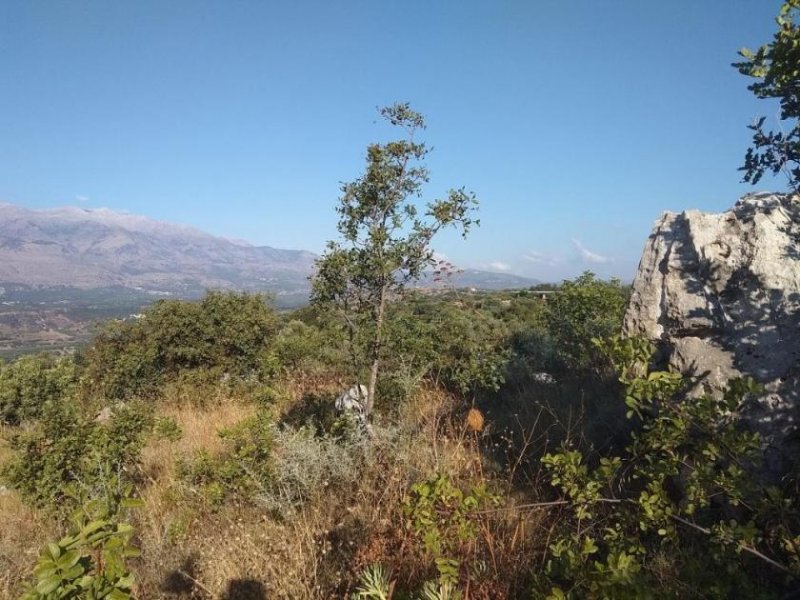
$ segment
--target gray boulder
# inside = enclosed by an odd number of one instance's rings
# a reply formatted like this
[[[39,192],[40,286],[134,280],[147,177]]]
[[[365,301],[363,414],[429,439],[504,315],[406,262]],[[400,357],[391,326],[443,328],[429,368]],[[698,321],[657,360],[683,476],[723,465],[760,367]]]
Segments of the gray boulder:
[[[110,421],[114,415],[112,407],[104,407],[97,415],[94,420],[98,423],[106,423]]]
[[[335,402],[335,407],[338,412],[342,413],[349,412],[355,414],[358,418],[363,420],[365,417],[365,408],[367,396],[367,387],[361,383],[342,392],[337,398]]]
[[[657,222],[643,252],[624,322],[624,335],[648,337],[660,346],[662,361],[674,369],[718,388],[731,377],[748,376],[763,384],[766,392],[744,410],[742,418],[762,434],[773,451],[767,454],[774,463],[794,453],[800,400],[800,198],[761,193],[747,195],[726,212],[715,214],[692,210],[679,213],[665,213]]]

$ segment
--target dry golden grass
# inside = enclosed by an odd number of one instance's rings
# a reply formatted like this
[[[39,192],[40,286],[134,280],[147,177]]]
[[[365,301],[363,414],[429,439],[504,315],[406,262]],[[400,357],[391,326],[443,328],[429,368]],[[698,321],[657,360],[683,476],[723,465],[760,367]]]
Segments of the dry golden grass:
[[[142,452],[138,493],[145,505],[131,516],[142,557],[132,565],[137,578],[136,598],[283,598],[288,599],[343,598],[353,591],[362,568],[380,562],[392,568],[399,585],[414,585],[436,574],[433,564],[404,525],[402,502],[412,484],[443,472],[464,490],[485,479],[477,433],[466,423],[467,411],[454,397],[439,389],[427,386],[398,408],[390,422],[376,424],[377,437],[371,443],[366,462],[347,485],[334,489],[321,488],[310,497],[278,515],[259,501],[227,501],[222,507],[213,507],[176,476],[175,464],[178,459],[192,460],[200,450],[214,457],[225,450],[218,429],[230,427],[256,413],[256,407],[228,399],[203,409],[186,404],[162,408],[157,416],[174,418],[183,432],[180,441],[151,440]],[[545,538],[543,517],[507,508],[484,519],[476,553],[486,565],[487,579],[470,590],[470,598],[508,598],[517,568],[521,573]],[[29,574],[40,545],[53,536],[46,522],[10,494],[0,499],[0,598],[12,597]],[[332,377],[288,383],[281,391],[281,409],[287,410],[307,394],[327,395],[343,387]],[[0,442],[0,457],[9,452]]]
[[[174,545],[188,530],[197,529],[198,516],[195,512],[193,503],[185,498],[187,491],[176,479],[175,468],[177,460],[190,460],[202,451],[211,456],[218,455],[223,449],[223,442],[218,433],[221,429],[228,428],[253,415],[256,409],[251,405],[229,400],[205,409],[198,409],[187,404],[164,407],[156,416],[173,418],[183,433],[178,441],[152,439],[142,451],[140,466],[140,472],[144,481],[137,491],[145,505],[135,514],[135,525],[139,534],[138,542],[146,558],[142,559],[140,567],[150,580],[144,588],[156,586],[156,579],[167,577],[166,568],[179,568],[173,559],[178,549]],[[140,591],[143,598],[150,592]]]
[[[467,412],[466,423],[467,427],[471,432],[479,433],[483,431],[485,424],[485,420],[483,415],[479,410],[472,408]]]
[[[186,535],[158,549],[163,561],[160,566],[148,558],[149,570],[139,573],[145,598],[165,597],[170,593],[191,591],[201,597],[218,598],[230,595],[230,591],[248,580],[263,593],[255,598],[307,599],[317,597],[320,563],[325,551],[324,542],[316,534],[325,528],[313,513],[306,513],[302,518],[286,523],[277,523],[251,506],[247,509],[221,511],[217,513],[204,513],[193,521]]]
[[[187,406],[165,408],[158,416],[173,417],[183,432],[181,440],[173,442],[163,440],[153,441],[143,450],[141,465],[144,481],[139,493],[145,505],[136,513],[137,540],[143,555],[136,569],[139,582],[139,598],[181,597],[182,593],[200,597],[217,598],[240,594],[251,585],[264,593],[257,598],[319,598],[318,571],[326,553],[324,532],[332,527],[336,516],[333,512],[312,507],[289,522],[276,522],[265,508],[256,505],[228,506],[214,512],[175,478],[174,464],[178,458],[191,459],[200,449],[213,457],[223,451],[223,443],[217,432],[253,415],[257,409],[251,405],[225,401],[205,411]],[[335,381],[306,380],[281,390],[281,396],[299,398],[308,392],[324,393],[337,388]]]
[[[259,505],[227,506],[214,512],[174,478],[174,460],[180,457],[190,458],[200,449],[213,455],[223,450],[217,431],[250,416],[256,409],[228,402],[203,412],[187,407],[166,409],[161,415],[173,417],[184,432],[182,440],[151,442],[143,451],[142,468],[147,482],[139,492],[145,504],[135,519],[143,558],[137,569],[142,598],[170,597],[170,593],[180,590],[202,597],[225,597],[238,582],[251,581],[263,591],[263,598],[336,598],[348,591],[367,560],[386,558],[382,552],[360,552],[360,544],[401,528],[400,502],[410,485],[419,477],[443,469],[457,474],[475,462],[474,450],[461,434],[445,425],[452,408],[452,397],[432,388],[423,391],[400,416],[402,428],[411,432],[398,446],[379,451],[385,455],[365,470],[355,488],[333,496],[322,489],[317,497],[281,521]],[[329,378],[290,383],[280,391],[287,409],[306,394],[329,394],[341,389],[341,383]]]
[[[37,514],[22,503],[16,493],[2,487],[0,491],[0,598],[12,598],[19,593],[21,583],[28,574],[37,554],[39,545],[45,541],[42,537],[43,529]],[[7,438],[10,433],[9,429],[0,425],[0,469],[5,465],[11,454],[8,444]]]
[[[8,438],[11,434],[10,428],[1,424],[0,425],[0,468],[7,462],[11,455],[11,451],[8,442]]]
[[[53,535],[52,524],[36,511],[25,506],[16,493],[3,490],[0,494],[0,598],[11,598],[18,597],[22,583],[27,580],[41,548]]]
[[[158,416],[174,418],[183,432],[179,441],[153,440],[143,449],[140,470],[144,482],[137,490],[146,505],[134,514],[137,533],[137,542],[145,552],[145,558],[140,561],[139,568],[146,572],[152,571],[163,572],[163,566],[173,563],[176,547],[169,541],[175,536],[170,532],[185,527],[197,527],[194,523],[197,518],[183,500],[177,488],[174,471],[176,460],[180,458],[192,458],[200,449],[214,456],[222,450],[223,444],[218,434],[219,429],[229,427],[254,414],[255,408],[251,405],[230,401],[225,401],[203,410],[186,405],[161,409]],[[18,597],[23,582],[28,580],[40,548],[48,541],[58,537],[58,532],[54,533],[54,522],[42,514],[25,506],[14,491],[0,491],[0,599]],[[0,467],[7,461],[11,453],[7,441],[9,430],[0,430]],[[206,519],[201,528],[210,539],[220,541],[219,534],[227,534],[227,528],[218,529]],[[160,585],[148,589],[140,587],[140,598],[161,598]]]
[[[159,440],[152,440],[143,450],[141,458],[141,469],[146,478],[155,480],[169,475],[177,459],[193,457],[198,451],[202,450],[213,456],[222,451],[223,443],[217,431],[227,428],[253,415],[256,409],[253,405],[232,401],[220,402],[209,409],[200,409],[187,405],[166,407],[158,413],[157,417],[171,417],[176,421],[182,432],[181,439],[177,441]]]

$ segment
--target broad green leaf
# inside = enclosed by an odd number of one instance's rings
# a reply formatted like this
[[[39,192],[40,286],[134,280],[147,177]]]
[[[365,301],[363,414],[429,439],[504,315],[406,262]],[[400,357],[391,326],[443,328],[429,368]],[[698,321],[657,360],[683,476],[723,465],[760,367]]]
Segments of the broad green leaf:
[[[61,554],[61,549],[59,545],[54,543],[47,543],[47,550],[52,558],[55,560],[58,559]]]
[[[47,578],[56,573],[58,569],[52,561],[45,559],[40,559],[39,563],[34,569],[34,573],[39,579],[43,579]]]
[[[118,589],[115,589],[106,597],[110,600],[130,600],[131,597],[129,593],[122,591]]]
[[[133,531],[133,527],[129,524],[125,523],[121,523],[117,525],[116,531],[121,534],[134,532]]]
[[[57,559],[56,563],[61,570],[66,570],[72,567],[80,560],[81,556],[81,551],[73,549],[68,551],[63,554]]]
[[[115,550],[121,548],[123,545],[123,540],[118,537],[112,537],[105,545],[106,550]]]
[[[39,581],[36,587],[36,591],[45,596],[49,594],[58,588],[61,583],[61,578],[54,576],[49,578]]]
[[[134,582],[134,578],[133,574],[129,573],[124,576],[119,578],[117,582],[117,586],[121,588],[128,589],[132,589]]]
[[[131,509],[135,509],[140,508],[144,506],[144,502],[140,499],[136,498],[124,498],[120,503],[122,508]]]
[[[81,531],[81,535],[88,536],[96,531],[101,528],[106,526],[110,524],[108,520],[95,520],[88,523]]]
[[[71,580],[75,579],[83,574],[85,570],[83,566],[79,564],[77,564],[72,567],[64,572],[62,576],[66,579]]]

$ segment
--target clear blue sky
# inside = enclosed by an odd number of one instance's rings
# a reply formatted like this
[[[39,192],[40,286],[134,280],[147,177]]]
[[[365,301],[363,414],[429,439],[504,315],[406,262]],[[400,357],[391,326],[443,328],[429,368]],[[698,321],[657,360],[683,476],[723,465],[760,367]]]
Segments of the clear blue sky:
[[[774,106],[755,100],[746,89],[747,80],[730,67],[740,46],[755,46],[771,39],[779,0],[675,0],[668,2],[640,0],[384,1],[223,1],[3,0],[0,4],[0,200],[30,207],[73,205],[119,209],[195,226],[212,233],[266,245],[319,251],[335,233],[337,186],[361,173],[366,145],[389,134],[376,117],[375,106],[407,100],[429,120],[425,139],[432,145],[430,198],[462,184],[480,196],[482,226],[465,242],[450,234],[439,241],[436,249],[461,266],[499,268],[547,280],[573,276],[586,268],[630,280],[653,222],[663,210],[723,210],[748,190],[737,171],[749,141],[746,125],[760,114],[775,115]],[[764,181],[760,188],[786,188],[783,180]]]

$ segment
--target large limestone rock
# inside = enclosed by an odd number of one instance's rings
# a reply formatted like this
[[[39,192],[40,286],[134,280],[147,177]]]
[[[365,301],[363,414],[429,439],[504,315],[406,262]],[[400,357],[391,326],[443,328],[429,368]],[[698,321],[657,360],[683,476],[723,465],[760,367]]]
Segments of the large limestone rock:
[[[656,341],[663,351],[663,359],[672,367],[711,385],[724,384],[729,378],[742,375],[754,378],[765,386],[765,394],[746,408],[744,418],[763,434],[775,452],[769,453],[773,460],[785,458],[796,437],[800,400],[800,198],[761,193],[744,196],[731,210],[718,214],[691,211],[664,214],[657,223],[646,245],[634,283],[631,300],[624,321],[624,332],[628,335],[641,335]]]

